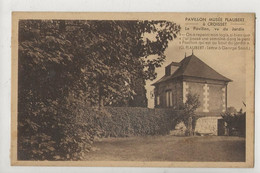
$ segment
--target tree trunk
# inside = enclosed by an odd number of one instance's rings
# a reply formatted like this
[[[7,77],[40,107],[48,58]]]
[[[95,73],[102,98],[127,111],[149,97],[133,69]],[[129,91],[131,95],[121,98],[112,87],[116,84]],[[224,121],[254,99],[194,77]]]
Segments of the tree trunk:
[[[104,108],[104,104],[103,91],[103,87],[101,86],[99,86],[99,101],[98,99],[99,103],[99,106],[98,104],[99,108],[100,110],[103,106]]]
[[[197,120],[198,118],[194,116],[192,116],[192,135],[195,136],[195,131]]]
[[[101,94],[99,97],[99,108],[105,107],[104,106],[103,96]]]
[[[187,130],[188,134],[186,135],[190,136],[193,136],[192,123],[192,117],[189,117],[188,119],[188,123]]]

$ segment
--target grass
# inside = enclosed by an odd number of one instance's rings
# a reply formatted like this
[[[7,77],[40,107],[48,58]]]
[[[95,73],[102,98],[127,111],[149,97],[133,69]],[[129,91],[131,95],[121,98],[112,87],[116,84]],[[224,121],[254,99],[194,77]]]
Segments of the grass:
[[[96,141],[94,145],[94,149],[90,152],[86,154],[85,160],[94,161],[211,161],[234,162],[245,162],[245,138],[236,137],[216,136],[210,136],[180,137],[168,135],[166,136],[156,136],[140,137],[118,138],[112,138],[102,139],[102,141]]]

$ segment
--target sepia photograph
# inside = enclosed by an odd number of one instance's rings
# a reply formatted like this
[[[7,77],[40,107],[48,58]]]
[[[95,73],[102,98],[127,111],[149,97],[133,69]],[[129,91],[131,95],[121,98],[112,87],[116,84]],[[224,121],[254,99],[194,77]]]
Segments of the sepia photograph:
[[[254,158],[254,87],[255,15],[251,13],[37,13],[13,12],[12,35],[12,141],[11,151],[12,165],[87,166],[110,166],[217,167],[252,167]]]

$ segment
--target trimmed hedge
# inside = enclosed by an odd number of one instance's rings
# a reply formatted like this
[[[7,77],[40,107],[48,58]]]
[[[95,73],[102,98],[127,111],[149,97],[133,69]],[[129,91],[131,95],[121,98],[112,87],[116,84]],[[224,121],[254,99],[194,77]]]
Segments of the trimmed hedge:
[[[96,124],[98,128],[98,137],[123,137],[134,136],[157,135],[162,135],[169,134],[170,130],[174,128],[175,124],[174,120],[178,113],[171,109],[154,109],[135,107],[105,107],[100,113],[96,120]]]

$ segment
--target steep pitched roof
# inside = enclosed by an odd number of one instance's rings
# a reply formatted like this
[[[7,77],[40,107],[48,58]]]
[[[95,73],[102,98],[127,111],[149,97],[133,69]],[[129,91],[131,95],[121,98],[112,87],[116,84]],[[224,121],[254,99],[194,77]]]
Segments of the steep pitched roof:
[[[168,76],[164,76],[152,85],[155,85],[162,82],[166,81],[170,79],[176,78],[182,76],[197,77],[206,79],[210,79],[223,81],[230,82],[231,80],[227,78],[220,74],[210,67],[209,66],[194,55],[193,54],[190,56],[186,57],[179,63],[180,65],[179,67],[172,75]]]

